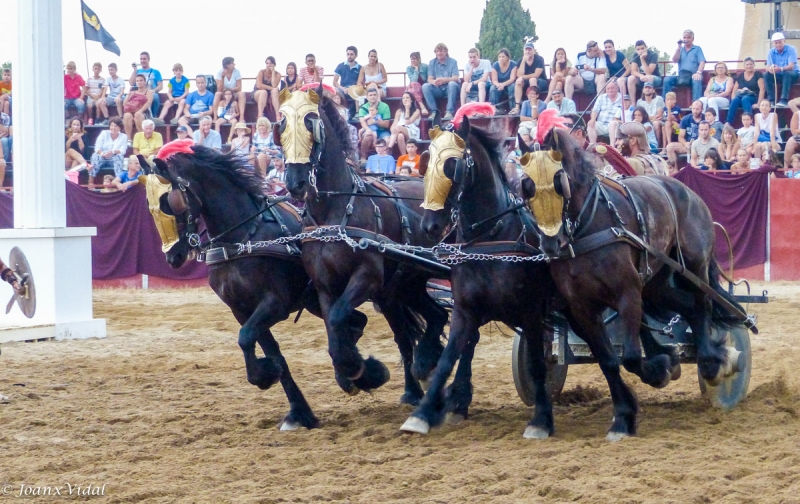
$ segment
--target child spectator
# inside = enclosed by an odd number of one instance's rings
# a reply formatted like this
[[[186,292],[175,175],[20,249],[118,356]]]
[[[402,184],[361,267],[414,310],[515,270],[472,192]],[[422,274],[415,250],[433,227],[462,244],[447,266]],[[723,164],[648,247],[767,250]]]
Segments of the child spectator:
[[[743,112],[742,117],[742,121],[743,127],[737,130],[737,135],[739,144],[742,149],[745,149],[748,155],[752,156],[754,151],[756,136],[756,130],[752,123],[752,115],[748,112]]]
[[[387,149],[386,141],[382,138],[380,138],[375,141],[375,147],[378,154],[371,155],[367,160],[366,171],[372,173],[379,173],[386,174],[395,173],[396,167],[395,159],[391,155],[387,154],[388,147]]]
[[[737,152],[736,158],[736,162],[731,165],[730,169],[732,174],[740,174],[747,173],[750,169],[751,159],[750,155],[745,148],[740,148]]]
[[[250,129],[244,122],[239,122],[233,127],[233,132],[236,136],[231,143],[231,151],[241,158],[242,160],[247,161],[249,157],[250,151]]]
[[[176,130],[176,135],[178,139],[179,140],[183,140],[187,138],[190,138],[192,132],[190,130],[188,126],[180,125]]]
[[[11,103],[12,81],[11,68],[5,68],[2,72],[2,79],[0,82],[0,112],[10,115],[11,113]]]
[[[126,81],[117,75],[117,67],[116,63],[111,63],[107,66],[110,77],[106,79],[105,84],[106,93],[105,94],[105,103],[106,117],[111,117],[108,111],[110,107],[116,107],[117,111],[117,115],[122,115],[123,109],[122,102],[125,98],[124,93]],[[108,125],[108,119],[97,125],[105,126]]]
[[[409,167],[405,166],[398,168],[397,174],[403,176],[411,176],[411,171]]]
[[[174,117],[170,122],[174,125],[178,123],[179,118],[183,115],[183,110],[190,87],[189,79],[183,76],[183,68],[180,63],[176,63],[173,67],[174,77],[169,80],[168,85],[168,97],[162,108],[159,118],[162,122],[173,105],[178,105]]]
[[[642,106],[637,106],[633,112],[633,120],[642,123],[645,129],[648,142],[651,152],[655,153],[659,152],[658,143],[653,126],[649,119],[649,116],[646,109]]]
[[[66,74],[64,74],[64,105],[65,115],[68,111],[69,107],[75,107],[78,116],[83,116],[85,109],[85,88],[86,84],[83,78],[76,73],[76,66],[75,62],[71,61],[66,64]]]
[[[106,79],[101,76],[102,68],[102,64],[98,62],[93,64],[93,76],[88,78],[86,84],[85,92],[87,96],[86,101],[88,120],[88,125],[94,125],[95,121],[92,117],[92,110],[97,107],[96,116],[98,124],[101,124],[104,120],[108,118],[108,112],[104,97],[106,92],[105,87]]]
[[[736,162],[736,156],[739,149],[736,132],[730,124],[725,124],[722,130],[721,140],[718,149],[721,157],[723,161],[730,164]]]
[[[758,143],[755,150],[768,148],[774,151],[779,151],[778,120],[776,114],[771,111],[770,101],[763,99],[759,105],[760,113],[755,115],[755,126],[757,131]]]
[[[216,113],[217,118],[215,122],[215,128],[219,133],[221,125],[228,123],[232,125],[236,125],[239,112],[237,103],[234,99],[234,92],[230,89],[225,89],[223,92],[223,99],[219,102]]]
[[[100,190],[101,193],[108,193],[117,192],[117,190],[113,183],[115,177],[109,174],[105,174],[103,178],[103,189]]]
[[[302,87],[302,83],[298,80],[297,67],[294,62],[288,62],[286,69],[286,74],[283,79],[285,86],[290,92],[293,91],[298,90]]]
[[[120,191],[125,191],[130,187],[138,184],[138,176],[143,174],[140,159],[135,155],[131,155],[128,159],[127,170],[119,174],[111,183]]]
[[[795,154],[791,156],[791,167],[786,173],[787,178],[796,178],[800,179],[800,154]]]
[[[706,171],[715,172],[719,170],[725,170],[729,169],[721,159],[717,149],[712,147],[705,153],[703,164],[699,168]]]
[[[706,121],[710,124],[711,128],[711,136],[717,140],[717,141],[721,141],[721,138],[723,126],[721,122],[717,120],[717,115],[715,110],[711,108],[706,110],[704,115]]]
[[[396,165],[398,169],[398,173],[401,168],[409,168],[409,175],[414,176],[420,176],[419,171],[419,157],[417,154],[418,148],[416,140],[410,139],[406,144],[406,148],[407,154],[401,155],[398,159]]]
[[[665,107],[663,117],[664,127],[663,134],[664,148],[672,141],[673,135],[679,134],[681,117],[681,110],[677,103],[677,98],[675,92],[668,92],[665,96]]]

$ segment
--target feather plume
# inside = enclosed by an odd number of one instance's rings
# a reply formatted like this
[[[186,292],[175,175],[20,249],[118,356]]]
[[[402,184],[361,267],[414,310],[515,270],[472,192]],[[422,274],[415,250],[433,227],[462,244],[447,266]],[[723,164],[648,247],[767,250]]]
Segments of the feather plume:
[[[178,153],[193,154],[194,152],[192,146],[195,144],[191,138],[187,138],[182,140],[175,140],[164,145],[159,151],[157,155],[157,159],[166,160],[173,155]]]
[[[485,102],[472,102],[461,107],[457,110],[452,121],[453,127],[459,127],[464,117],[472,117],[480,115],[485,116],[493,116],[495,113],[495,108],[491,103]]]
[[[558,111],[555,109],[547,109],[538,115],[537,129],[537,137],[536,139],[539,144],[544,144],[544,139],[551,129],[556,127],[564,129],[569,129],[563,124],[566,120],[565,118],[557,115]]]

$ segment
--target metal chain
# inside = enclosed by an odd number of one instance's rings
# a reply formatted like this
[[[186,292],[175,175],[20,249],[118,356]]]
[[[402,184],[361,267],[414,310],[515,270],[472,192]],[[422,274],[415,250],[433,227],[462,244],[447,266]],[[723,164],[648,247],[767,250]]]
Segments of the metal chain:
[[[468,253],[462,252],[460,246],[456,247],[448,244],[439,244],[432,248],[432,251],[437,260],[445,264],[453,265],[463,263],[467,261],[490,261],[513,262],[549,262],[549,257],[545,254],[540,254],[533,256],[526,256],[510,255],[504,256],[480,253]],[[448,256],[440,255],[440,251],[442,251]]]
[[[672,317],[672,319],[668,322],[667,326],[664,327],[658,332],[664,335],[672,335],[673,330],[673,326],[681,320],[681,316],[679,314]]]
[[[237,254],[245,252],[251,253],[255,249],[267,248],[273,245],[284,245],[306,239],[312,239],[323,242],[336,242],[343,241],[349,245],[354,251],[358,248],[358,243],[347,235],[344,229],[336,225],[319,227],[309,232],[302,232],[293,236],[283,237],[271,240],[263,241],[241,243],[237,244]],[[338,233],[334,235],[320,236],[325,233],[335,231]]]

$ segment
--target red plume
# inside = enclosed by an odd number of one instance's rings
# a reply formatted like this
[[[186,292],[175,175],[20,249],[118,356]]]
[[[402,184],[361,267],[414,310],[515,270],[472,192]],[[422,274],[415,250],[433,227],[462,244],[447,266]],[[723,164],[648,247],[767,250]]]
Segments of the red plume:
[[[485,116],[493,116],[495,113],[495,108],[491,103],[485,102],[472,102],[461,107],[457,110],[452,121],[454,127],[459,127],[461,122],[464,117],[472,117],[480,115]]]
[[[319,86],[319,83],[310,83],[301,87],[299,91],[306,91],[312,88],[316,92]],[[332,94],[336,94],[336,89],[332,86],[323,83],[323,88],[327,91]]]
[[[538,143],[542,144],[546,135],[551,129],[556,128],[569,129],[563,124],[566,120],[565,118],[557,115],[558,111],[555,109],[547,109],[538,115],[537,129],[537,137],[536,139]]]
[[[191,138],[187,138],[182,140],[175,140],[168,143],[161,148],[157,155],[157,159],[166,160],[173,155],[178,153],[193,154],[194,152],[192,146],[195,144]]]

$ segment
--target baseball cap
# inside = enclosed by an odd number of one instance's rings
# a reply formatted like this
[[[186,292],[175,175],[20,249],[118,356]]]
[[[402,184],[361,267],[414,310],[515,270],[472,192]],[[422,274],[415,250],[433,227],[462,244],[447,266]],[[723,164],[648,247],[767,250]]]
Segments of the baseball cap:
[[[626,93],[623,97],[623,99],[628,100],[630,100],[630,96],[627,94]]]
[[[534,45],[533,42],[526,42],[524,46],[524,48],[530,48],[534,49]]]
[[[652,82],[646,82],[642,85],[645,87],[649,87],[654,88],[654,86]]]
[[[784,34],[781,32],[776,32],[772,35],[771,40],[774,42],[780,40],[784,40],[785,38]]]
[[[182,126],[178,126],[178,129],[177,127],[176,132],[178,132],[182,131],[188,133],[188,129],[186,126],[180,125]]]

